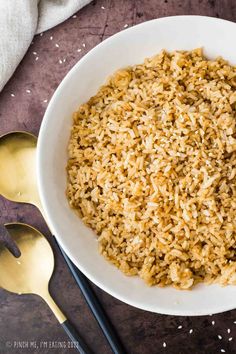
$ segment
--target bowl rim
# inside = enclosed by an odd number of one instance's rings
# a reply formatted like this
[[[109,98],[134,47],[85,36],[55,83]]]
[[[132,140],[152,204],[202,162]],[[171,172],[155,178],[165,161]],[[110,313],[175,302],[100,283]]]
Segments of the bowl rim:
[[[178,15],[174,16],[167,16],[146,21],[125,29],[123,29],[98,44],[90,50],[80,59],[77,62],[69,71],[62,80],[54,92],[50,100],[44,115],[41,125],[38,138],[37,149],[36,167],[37,171],[37,180],[40,199],[48,225],[52,233],[55,235],[58,242],[65,252],[77,268],[81,270],[84,275],[97,286],[104,291],[115,298],[131,306],[147,311],[161,314],[181,316],[201,316],[208,315],[204,312],[203,314],[198,308],[193,311],[185,310],[181,309],[180,312],[177,307],[175,311],[167,307],[155,305],[155,307],[146,303],[134,300],[130,301],[128,297],[118,294],[97,278],[93,277],[87,269],[70,252],[64,238],[63,238],[56,232],[56,228],[50,216],[50,211],[47,205],[47,201],[42,175],[43,168],[42,163],[42,156],[41,152],[44,142],[44,138],[47,127],[47,123],[53,111],[53,104],[57,99],[66,84],[71,78],[77,70],[80,65],[85,62],[90,55],[94,54],[104,46],[111,42],[116,38],[123,35],[123,32],[132,31],[138,27],[143,27],[150,24],[152,22],[160,22],[191,19],[224,23],[228,25],[236,25],[233,21],[218,18],[212,16],[190,15]],[[228,306],[223,304],[220,306],[214,306],[217,308],[210,314],[215,314],[235,309],[235,306]]]

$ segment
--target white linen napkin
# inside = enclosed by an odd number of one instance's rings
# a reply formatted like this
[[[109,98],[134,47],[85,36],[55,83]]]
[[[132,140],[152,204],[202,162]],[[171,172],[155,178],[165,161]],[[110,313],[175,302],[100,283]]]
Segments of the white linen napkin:
[[[35,34],[42,32],[62,22],[87,4],[92,0],[0,0],[0,92],[13,73],[26,52]]]

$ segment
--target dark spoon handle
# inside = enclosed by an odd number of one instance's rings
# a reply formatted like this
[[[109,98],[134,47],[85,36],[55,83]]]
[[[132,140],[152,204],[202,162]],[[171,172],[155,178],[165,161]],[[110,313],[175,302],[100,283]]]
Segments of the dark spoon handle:
[[[86,301],[89,307],[102,330],[106,338],[107,339],[114,354],[125,354],[126,352],[117,334],[98,299],[92,288],[89,283],[88,280],[80,270],[73,264],[60,246],[57,241],[56,241],[67,264]]]
[[[75,348],[79,351],[80,354],[92,354],[91,350],[89,348],[82,338],[80,337],[74,328],[68,320],[64,321],[66,322],[61,323],[61,325],[73,343]]]

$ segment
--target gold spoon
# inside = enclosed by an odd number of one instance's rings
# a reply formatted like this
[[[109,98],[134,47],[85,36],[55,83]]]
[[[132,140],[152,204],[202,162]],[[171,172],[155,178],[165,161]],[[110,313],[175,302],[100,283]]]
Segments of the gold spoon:
[[[3,135],[0,139],[0,194],[12,201],[23,203],[29,203],[35,205],[41,212],[43,215],[43,212],[38,193],[36,173],[36,154],[37,138],[32,134],[25,132],[14,132]]]
[[[42,206],[40,202],[37,185],[36,170],[36,156],[37,138],[33,134],[23,131],[18,131],[14,132],[8,133],[0,137],[0,194],[11,201],[23,203],[29,203],[34,205],[39,209],[46,220]],[[62,254],[75,280],[86,300],[88,305],[101,328],[114,353],[125,353],[125,350],[117,334],[86,277],[74,265],[58,244]],[[57,243],[56,237],[55,242]]]
[[[5,246],[0,244],[0,283],[2,288],[11,292],[19,294],[36,294],[43,298],[50,308],[74,344],[81,354],[91,353],[84,341],[80,338],[78,334],[54,301],[50,295],[48,288],[50,279],[53,273],[54,265],[54,256],[50,245],[44,236],[36,229],[26,224],[18,223],[11,223],[5,225],[6,228],[11,237],[16,244],[21,254],[18,258],[14,257],[10,251]]]

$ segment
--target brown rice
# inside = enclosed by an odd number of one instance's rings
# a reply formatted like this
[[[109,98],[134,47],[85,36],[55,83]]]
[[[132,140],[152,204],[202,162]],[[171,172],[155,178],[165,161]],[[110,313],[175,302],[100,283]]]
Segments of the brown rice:
[[[139,275],[147,284],[163,286],[172,285],[181,289],[188,289],[198,282],[229,284],[236,284],[236,136],[236,69],[221,58],[210,61],[203,56],[201,48],[190,51],[162,52],[155,57],[146,59],[143,64],[120,70],[113,75],[105,85],[100,88],[97,94],[79,108],[78,112],[74,113],[72,131],[69,144],[68,175],[67,195],[71,206],[78,211],[83,221],[95,231],[98,236],[100,252],[127,275]]]

